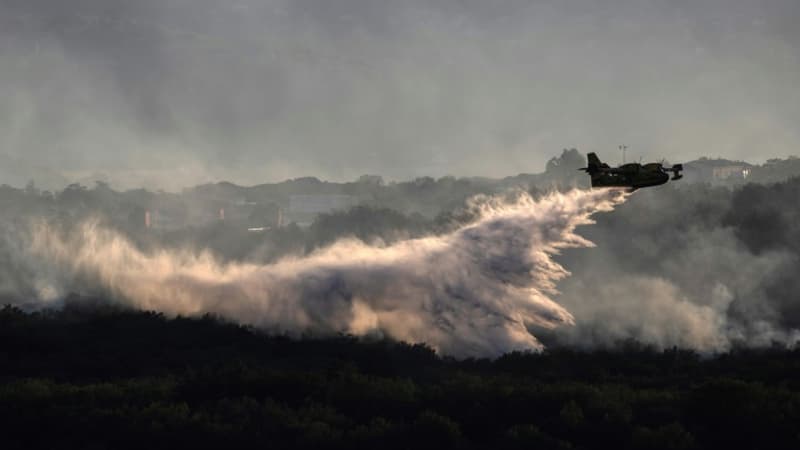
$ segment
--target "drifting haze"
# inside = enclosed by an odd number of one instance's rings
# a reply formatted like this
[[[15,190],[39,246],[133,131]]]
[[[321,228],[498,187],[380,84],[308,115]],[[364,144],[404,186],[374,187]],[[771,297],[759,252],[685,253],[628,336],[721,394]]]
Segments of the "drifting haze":
[[[379,173],[395,179],[422,175],[500,175],[539,171],[550,154],[567,144],[611,153],[621,142],[631,145],[631,155],[684,161],[704,154],[754,160],[795,153],[800,139],[795,123],[800,114],[799,4],[795,0],[609,1],[483,1],[255,0],[224,1],[218,0],[1,0],[0,11],[0,183],[22,185],[31,177],[44,186],[80,179],[108,179],[113,185],[176,188],[223,178],[249,184],[311,174],[330,179],[351,179],[363,173]]]

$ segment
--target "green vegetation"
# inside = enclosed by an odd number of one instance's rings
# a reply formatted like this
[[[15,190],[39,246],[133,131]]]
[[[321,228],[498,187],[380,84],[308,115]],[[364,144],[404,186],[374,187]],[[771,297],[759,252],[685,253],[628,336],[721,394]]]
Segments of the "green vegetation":
[[[781,349],[755,351],[739,350],[709,358],[678,349],[659,352],[632,342],[623,343],[614,351],[585,352],[557,348],[541,354],[511,353],[493,361],[442,359],[426,346],[340,336],[295,338],[267,335],[209,317],[170,319],[156,313],[134,312],[73,299],[59,312],[26,313],[9,306],[0,312],[0,411],[4,448],[232,448],[418,448],[435,446],[453,448],[798,448],[800,441],[796,425],[800,419],[800,383],[794,375],[800,368],[800,351]]]

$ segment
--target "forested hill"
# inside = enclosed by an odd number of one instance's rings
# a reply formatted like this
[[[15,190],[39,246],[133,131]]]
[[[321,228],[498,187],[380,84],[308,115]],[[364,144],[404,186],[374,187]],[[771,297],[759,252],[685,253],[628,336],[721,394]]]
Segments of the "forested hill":
[[[8,306],[0,312],[0,417],[5,448],[426,448],[659,448],[682,449],[719,448],[797,448],[800,443],[796,425],[800,419],[800,382],[793,376],[800,368],[800,353],[796,350],[738,350],[706,358],[677,348],[659,352],[629,341],[613,351],[582,352],[557,348],[540,354],[508,354],[496,360],[453,360],[440,357],[424,346],[345,336],[298,340],[269,336],[209,317],[168,319],[157,313],[135,312],[73,300],[63,310],[28,314]]]

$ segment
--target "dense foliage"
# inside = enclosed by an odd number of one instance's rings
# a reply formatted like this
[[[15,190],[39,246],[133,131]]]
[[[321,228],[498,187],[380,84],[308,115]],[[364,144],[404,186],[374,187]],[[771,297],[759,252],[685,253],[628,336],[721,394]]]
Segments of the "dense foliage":
[[[793,376],[800,368],[800,352],[793,350],[736,351],[708,357],[677,349],[660,352],[629,342],[616,350],[588,352],[555,349],[539,354],[508,354],[494,361],[443,359],[424,346],[340,336],[297,339],[263,334],[211,318],[167,318],[159,314],[72,302],[59,312],[26,313],[10,306],[0,311],[0,411],[4,448],[167,448],[344,448],[421,448],[425,446],[468,448],[798,448],[800,441],[796,425],[800,419],[800,382]]]

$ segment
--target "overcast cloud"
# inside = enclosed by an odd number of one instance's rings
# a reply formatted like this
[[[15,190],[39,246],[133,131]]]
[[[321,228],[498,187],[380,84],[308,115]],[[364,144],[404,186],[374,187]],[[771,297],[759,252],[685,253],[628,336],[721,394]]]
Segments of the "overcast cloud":
[[[257,183],[307,175],[335,180],[350,179],[367,172],[400,179],[423,175],[473,175],[502,176],[543,170],[545,161],[565,147],[599,151],[611,161],[619,160],[617,144],[629,144],[631,156],[685,161],[704,155],[758,161],[797,153],[800,82],[800,4],[795,0],[703,0],[699,1],[611,0],[478,1],[262,0],[0,0],[0,182],[19,185],[32,176],[41,184],[106,177],[116,185],[177,188],[201,182],[225,179],[241,183]]]

